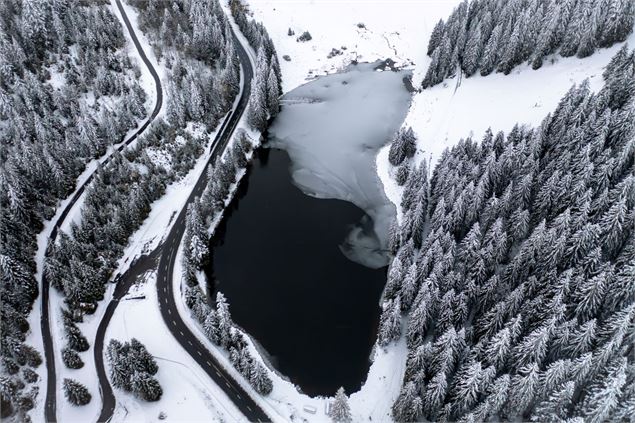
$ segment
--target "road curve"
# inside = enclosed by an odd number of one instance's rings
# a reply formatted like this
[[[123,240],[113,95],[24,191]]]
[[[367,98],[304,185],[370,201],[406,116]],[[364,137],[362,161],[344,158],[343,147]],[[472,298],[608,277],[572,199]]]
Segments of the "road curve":
[[[166,325],[172,334],[183,347],[195,360],[218,386],[222,388],[230,399],[251,422],[262,422],[271,420],[262,409],[241,386],[222,366],[210,352],[207,347],[203,345],[182,320],[175,302],[175,297],[181,298],[181,292],[174,292],[174,285],[172,280],[177,253],[185,228],[186,208],[196,197],[200,197],[207,182],[206,175],[202,175],[188,198],[186,206],[182,209],[174,225],[164,242],[157,273],[157,289],[160,312]],[[218,136],[213,145],[210,163],[223,152],[242,115],[247,106],[253,74],[253,69],[247,53],[239,40],[233,35],[236,48],[243,70],[244,80],[243,91],[236,109],[224,123]]]
[[[50,422],[57,422],[56,409],[56,376],[54,348],[51,334],[49,316],[49,283],[44,272],[42,276],[41,309],[41,328],[47,372],[46,400],[45,405],[45,421]],[[155,69],[147,57],[135,34],[122,6],[119,0],[115,0],[122,15],[129,33],[142,60],[149,70],[155,83],[156,91],[156,100],[154,109],[149,117],[138,130],[127,139],[123,138],[115,150],[120,152],[144,132],[160,112],[163,102],[163,93],[160,79]],[[78,188],[56,221],[50,234],[47,246],[54,245],[59,229],[71,210],[83,193],[85,189],[93,179],[95,172],[93,172]],[[111,159],[112,153],[101,163],[106,165]],[[48,256],[48,246],[44,256]]]
[[[185,219],[187,207],[196,197],[200,197],[207,183],[207,173],[203,171],[165,240],[159,248],[153,252],[150,256],[160,256],[157,274],[157,286],[159,306],[163,320],[173,336],[208,375],[227,395],[248,420],[256,422],[270,421],[269,417],[230,374],[222,366],[190,330],[180,317],[175,301],[172,280],[172,276],[178,248],[185,230]],[[111,420],[117,403],[106,375],[103,360],[103,352],[105,332],[117,306],[130,285],[141,271],[136,264],[119,282],[112,300],[109,304],[97,330],[94,352],[102,398],[102,410],[97,421],[104,422]],[[243,72],[243,89],[236,107],[224,120],[212,144],[208,164],[212,163],[224,151],[242,116],[247,107],[253,74],[253,69],[248,54],[240,41],[232,30],[232,34]],[[123,17],[126,14],[121,10]]]

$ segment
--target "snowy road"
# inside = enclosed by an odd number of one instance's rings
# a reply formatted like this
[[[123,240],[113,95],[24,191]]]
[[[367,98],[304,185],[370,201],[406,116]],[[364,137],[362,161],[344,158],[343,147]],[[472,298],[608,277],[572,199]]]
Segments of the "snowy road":
[[[45,418],[47,422],[57,422],[56,407],[56,385],[55,350],[51,333],[49,314],[49,283],[46,278],[46,273],[42,274],[41,315],[41,327],[47,373],[47,378],[45,412]],[[159,76],[144,52],[121,5],[120,0],[115,1],[124,18],[126,26],[133,40],[140,57],[148,68],[155,83],[156,91],[156,99],[155,106],[150,116],[134,134],[120,143],[107,158],[100,163],[103,165],[109,162],[115,150],[120,152],[143,133],[160,112],[163,102],[162,88]],[[76,190],[71,199],[57,219],[49,237],[48,245],[52,245],[56,239],[59,229],[76,203],[92,180],[95,173],[94,171]]]
[[[172,280],[174,267],[178,250],[185,228],[185,221],[187,205],[201,195],[207,183],[207,174],[203,173],[193,189],[163,245],[157,275],[157,288],[160,311],[164,321],[172,334],[182,346],[220,388],[221,387],[232,401],[241,411],[249,421],[259,422],[271,420],[261,408],[229,373],[225,371],[223,367],[212,354],[197,338],[181,318],[175,300],[175,295],[181,298],[181,293],[174,293]],[[212,147],[212,153],[209,159],[209,164],[220,156],[227,145],[247,106],[253,74],[253,69],[247,53],[240,40],[233,34],[243,73],[243,88],[240,99],[234,110],[228,117],[223,124]]]
[[[144,256],[123,275],[106,310],[97,330],[94,352],[102,398],[102,408],[98,421],[102,422],[111,420],[116,406],[116,400],[106,374],[103,357],[105,334],[111,319],[120,301],[138,276],[153,266],[156,257],[160,257],[157,275],[157,287],[159,306],[163,320],[173,336],[208,375],[224,392],[249,421],[271,421],[259,406],[230,374],[226,372],[205,346],[201,344],[180,317],[175,300],[172,281],[173,271],[179,245],[185,230],[185,218],[187,207],[196,197],[200,197],[207,183],[207,172],[202,172],[194,187],[164,242],[148,256]],[[235,46],[241,63],[243,88],[240,97],[233,110],[223,122],[212,145],[208,164],[213,163],[216,158],[221,156],[232,136],[248,104],[253,68],[247,52],[237,37],[233,34]],[[136,37],[119,0],[116,1],[132,38],[136,41]]]

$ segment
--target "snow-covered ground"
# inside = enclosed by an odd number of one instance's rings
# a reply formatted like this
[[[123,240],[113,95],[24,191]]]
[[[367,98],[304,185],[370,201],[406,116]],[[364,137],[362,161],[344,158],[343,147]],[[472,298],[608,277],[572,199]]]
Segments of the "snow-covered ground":
[[[298,0],[294,1],[250,0],[249,5],[257,20],[263,21],[276,45],[283,74],[283,90],[289,91],[313,77],[339,70],[352,60],[372,61],[389,57],[413,70],[415,86],[420,82],[429,62],[425,52],[430,32],[438,19],[447,17],[459,0],[416,1],[324,0]],[[620,45],[603,50],[586,59],[560,58],[536,71],[524,66],[518,67],[509,75],[476,76],[462,80],[458,88],[455,79],[415,94],[406,122],[414,128],[419,138],[418,158],[437,158],[444,149],[472,133],[478,140],[487,128],[508,131],[517,122],[537,125],[554,107],[571,84],[590,77],[593,90],[601,86],[601,70]],[[107,333],[107,338],[128,339],[136,336],[158,359],[160,370],[158,376],[164,390],[163,399],[157,403],[143,403],[126,393],[115,389],[118,405],[114,421],[152,421],[164,410],[169,420],[235,421],[241,418],[240,413],[169,334],[159,313],[154,286],[154,275],[150,274],[144,284],[136,288],[147,297],[142,300],[125,300],[119,305]],[[405,363],[406,347],[403,341],[375,352],[367,380],[360,390],[349,397],[354,421],[385,421],[390,419],[390,408],[399,391]],[[127,248],[116,273],[123,272],[135,256],[156,247],[168,230],[204,166],[209,148],[186,178],[170,186],[163,198],[153,204],[152,211]],[[326,398],[311,398],[301,393],[289,382],[273,372],[274,390],[268,397],[253,396],[275,420],[324,421]],[[95,330],[105,307],[101,303],[96,314],[87,318],[80,326],[91,344],[91,349],[81,355],[86,364],[82,370],[66,370],[59,356],[60,345],[56,345],[58,378],[73,377],[86,384],[94,397],[89,407],[72,408],[58,395],[59,421],[94,421],[101,404],[94,367],[92,347]],[[401,191],[391,180],[386,147],[377,156],[377,170],[389,199],[399,207]],[[39,320],[40,314],[37,307],[29,319],[32,329],[28,342],[41,347]],[[49,223],[39,237],[38,276],[40,281],[45,242],[52,227]],[[162,77],[163,71],[141,31],[136,31],[144,48]],[[57,316],[62,298],[51,290],[51,316]],[[42,382],[34,415],[41,416],[45,387]],[[204,341],[204,336],[183,307],[183,318]],[[208,342],[209,347],[231,371],[238,375],[221,352]],[[303,43],[295,40],[304,31],[309,31],[314,39]],[[58,323],[51,328],[58,344],[63,341]],[[124,4],[132,23],[136,27],[136,12]],[[78,180],[83,181],[96,166],[95,161]],[[316,415],[303,411],[305,404],[317,408]],[[43,382],[47,374],[43,365],[37,371]],[[343,53],[327,59],[333,47]],[[152,88],[143,84],[150,98],[154,98]],[[247,383],[237,376],[249,392],[253,392]],[[134,57],[136,51],[129,40],[129,47]],[[294,36],[286,35],[289,28],[295,32]],[[252,356],[259,357],[252,344]],[[179,275],[180,259],[174,274]],[[283,60],[282,55],[288,55],[292,61]],[[148,70],[140,63],[142,73]]]
[[[428,37],[439,18],[448,16],[459,0],[397,0],[393,1],[377,0],[297,0],[291,1],[269,0],[248,0],[249,7],[256,19],[263,22],[274,42],[279,56],[283,77],[283,90],[287,92],[315,76],[336,71],[354,60],[371,62],[380,59],[392,58],[398,64],[415,68],[414,81],[421,80],[429,59],[425,56]],[[295,39],[307,30],[313,38],[307,42],[299,42]],[[342,54],[327,58],[333,48],[341,50]],[[292,36],[287,35],[289,28],[296,33]],[[289,55],[290,61],[283,60],[283,55]]]
[[[147,273],[144,281],[140,281],[119,304],[106,333],[105,346],[112,338],[127,342],[132,338],[136,338],[144,344],[155,358],[159,367],[156,377],[164,390],[159,402],[145,402],[119,389],[114,389],[117,400],[117,406],[113,418],[114,422],[140,422],[157,421],[160,413],[164,413],[166,421],[174,421],[191,422],[195,421],[218,422],[240,421],[244,419],[241,413],[226,396],[222,389],[218,387],[170,334],[162,319],[158,304],[156,286],[156,272]]]

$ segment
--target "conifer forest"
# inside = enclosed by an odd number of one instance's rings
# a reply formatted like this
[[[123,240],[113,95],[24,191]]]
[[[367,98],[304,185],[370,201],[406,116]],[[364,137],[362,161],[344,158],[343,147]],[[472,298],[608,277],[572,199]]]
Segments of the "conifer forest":
[[[633,422],[635,413],[635,0],[449,0],[438,2],[224,0],[2,0],[0,6],[0,420],[10,422],[264,421],[287,422]]]

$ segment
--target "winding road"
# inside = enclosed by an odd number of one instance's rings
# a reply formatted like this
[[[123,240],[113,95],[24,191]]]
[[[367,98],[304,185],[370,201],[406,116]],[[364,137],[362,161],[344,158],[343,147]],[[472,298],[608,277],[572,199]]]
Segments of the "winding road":
[[[159,264],[157,274],[157,286],[159,306],[163,320],[173,336],[210,377],[225,393],[248,420],[256,422],[270,421],[271,420],[242,387],[222,366],[202,343],[197,338],[181,318],[176,305],[172,279],[178,249],[185,230],[186,208],[196,197],[200,197],[207,183],[207,172],[202,172],[180,213],[163,243],[148,256],[143,257],[123,275],[116,288],[113,296],[97,329],[94,352],[102,399],[102,408],[98,421],[103,422],[110,421],[115,411],[116,400],[106,374],[103,358],[105,332],[120,300],[138,276],[153,265],[158,256]],[[233,110],[224,120],[212,144],[207,164],[211,164],[225,149],[248,104],[253,68],[247,52],[232,30],[232,34],[242,70],[242,91],[240,97]],[[140,54],[145,57],[123,8],[119,0],[115,1]],[[155,73],[150,63],[146,62],[149,68]],[[181,298],[180,292],[175,294]]]
[[[218,386],[222,388],[249,421],[269,421],[270,419],[231,375],[227,373],[214,357],[189,329],[178,313],[171,281],[178,248],[184,232],[186,208],[196,197],[201,195],[207,183],[206,171],[199,178],[164,242],[157,249],[147,256],[141,257],[121,278],[114,291],[113,297],[107,306],[97,331],[94,347],[95,360],[102,398],[102,408],[98,421],[102,422],[109,421],[112,417],[117,403],[106,374],[103,358],[105,332],[119,302],[139,275],[155,266],[157,257],[160,258],[157,279],[158,296],[161,313],[166,325],[177,340]],[[247,106],[253,70],[248,54],[236,35],[232,34],[243,72],[242,77],[243,87],[240,98],[234,109],[225,119],[212,145],[208,164],[213,162],[223,152]],[[45,418],[46,422],[57,422],[56,407],[57,394],[56,383],[55,354],[51,333],[49,315],[49,284],[44,273],[42,277],[41,316],[41,325],[47,372]],[[116,146],[115,151],[121,151],[145,131],[160,112],[163,102],[163,93],[160,79],[155,69],[143,50],[120,0],[115,0],[129,34],[140,56],[154,79],[157,97],[154,109],[150,116],[136,132]],[[94,172],[80,185],[55,222],[48,241],[49,246],[55,242],[59,229],[72,209],[94,177]],[[102,165],[110,161],[112,154],[102,161]]]
[[[49,297],[50,285],[43,271],[42,277],[41,308],[41,328],[47,373],[46,399],[45,406],[45,418],[47,422],[57,422],[56,409],[56,385],[55,352],[50,328],[49,309]],[[163,102],[163,93],[160,79],[155,69],[145,54],[136,36],[119,0],[115,1],[125,21],[128,30],[138,52],[144,63],[148,68],[155,83],[156,91],[156,102],[152,113],[139,129],[127,139],[124,138],[114,150],[100,165],[106,165],[111,159],[114,151],[121,152],[144,132],[161,110]],[[49,236],[45,258],[49,252],[48,246],[55,244],[59,229],[70,212],[94,177],[95,171],[76,190],[71,199],[57,219]]]

